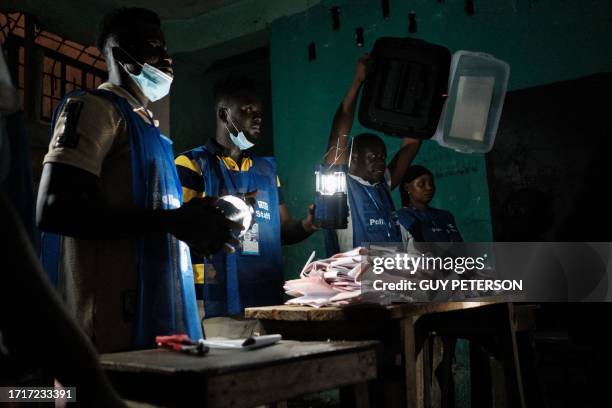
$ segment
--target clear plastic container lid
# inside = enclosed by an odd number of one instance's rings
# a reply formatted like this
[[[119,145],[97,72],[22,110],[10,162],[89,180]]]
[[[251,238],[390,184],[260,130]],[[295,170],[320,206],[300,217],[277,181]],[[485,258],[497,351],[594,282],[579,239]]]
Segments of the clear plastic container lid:
[[[475,152],[484,153],[491,150],[495,139],[508,83],[510,68],[506,62],[499,60],[488,54],[461,50],[453,54],[449,79],[449,90],[434,138],[441,145],[461,152],[470,153]]]

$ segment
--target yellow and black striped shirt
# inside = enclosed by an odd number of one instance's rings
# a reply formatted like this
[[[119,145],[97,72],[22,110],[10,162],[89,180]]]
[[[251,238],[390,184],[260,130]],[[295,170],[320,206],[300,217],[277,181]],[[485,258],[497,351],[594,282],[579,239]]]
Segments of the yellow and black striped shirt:
[[[203,198],[205,195],[205,181],[204,176],[200,167],[194,156],[194,150],[190,150],[179,155],[175,160],[177,170],[182,186],[183,202],[188,202],[194,198],[198,197]],[[239,165],[232,157],[223,154],[223,148],[212,138],[206,145],[206,149],[215,155],[219,161],[223,162],[227,169],[231,171],[236,171],[247,172],[253,167],[253,161],[248,153],[243,156]],[[192,254],[192,259],[195,284],[204,284],[204,269],[203,257]],[[206,273],[209,278],[214,278],[215,272],[211,265],[206,265]],[[279,197],[279,203],[283,204],[283,197],[281,193],[280,181],[277,175],[277,182]]]
[[[182,185],[183,199],[185,203],[196,197],[205,197],[204,177],[200,168],[196,160],[195,161],[192,149],[179,155],[175,160],[175,162],[180,180]],[[253,161],[249,155],[244,155],[239,165],[232,157],[223,154],[223,149],[216,141],[212,140],[206,144],[206,148],[216,156],[225,165],[228,170],[237,171],[248,172],[253,165]],[[279,201],[282,205],[283,201],[280,189],[280,180],[277,176],[277,185],[279,188]]]

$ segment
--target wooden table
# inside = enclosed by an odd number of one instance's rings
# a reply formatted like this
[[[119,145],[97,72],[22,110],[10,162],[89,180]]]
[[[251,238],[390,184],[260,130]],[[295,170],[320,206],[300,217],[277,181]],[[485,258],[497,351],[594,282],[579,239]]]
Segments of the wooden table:
[[[426,369],[432,365],[428,339],[431,333],[445,334],[465,338],[495,338],[500,347],[505,369],[510,406],[525,406],[518,363],[516,341],[512,321],[512,305],[501,298],[482,298],[474,301],[438,303],[409,303],[386,306],[358,305],[340,308],[336,307],[317,308],[286,305],[251,308],[246,309],[245,318],[259,319],[266,333],[281,333],[286,339],[312,340],[337,339],[354,340],[375,339],[382,342],[383,351],[379,358],[379,377],[389,377],[392,382],[399,367],[400,380],[404,385],[403,396],[379,390],[378,402],[387,406],[407,406],[412,408],[439,406],[441,397],[435,395],[441,391],[432,388],[432,372]],[[451,356],[446,356],[445,360],[448,365]]]
[[[300,395],[339,387],[352,392],[358,407],[368,407],[367,382],[376,378],[377,372],[376,357],[378,342],[372,341],[346,342],[301,342],[284,340],[275,345],[250,351],[213,349],[203,357],[194,356],[164,349],[157,349],[100,355],[102,366],[121,396],[128,399],[166,406],[245,407],[281,402]]]

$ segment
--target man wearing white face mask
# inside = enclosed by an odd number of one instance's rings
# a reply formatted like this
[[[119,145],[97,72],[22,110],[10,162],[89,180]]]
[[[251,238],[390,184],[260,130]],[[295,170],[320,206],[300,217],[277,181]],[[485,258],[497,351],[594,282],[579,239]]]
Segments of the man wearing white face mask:
[[[176,162],[186,201],[198,197],[213,197],[227,195],[242,195],[256,191],[253,224],[244,235],[234,254],[217,253],[210,259],[193,256],[197,295],[203,297],[205,317],[220,317],[240,315],[245,307],[269,305],[283,303],[282,286],[284,279],[282,268],[281,245],[296,243],[308,237],[314,231],[311,210],[302,221],[294,219],[290,216],[279,192],[280,184],[277,177],[274,158],[257,156],[249,151],[261,138],[262,106],[256,90],[255,81],[249,78],[230,77],[221,80],[215,85],[214,94],[216,125],[216,134],[205,145],[186,152],[176,158]],[[220,335],[228,337],[249,335],[248,324],[221,318],[217,319],[221,324],[205,321],[206,335]],[[222,328],[221,332],[212,329],[224,326],[246,327],[245,331]]]
[[[89,335],[100,353],[153,346],[155,335],[187,332],[192,338],[200,338],[201,334],[187,244],[203,253],[214,252],[234,241],[229,229],[240,227],[225,218],[212,199],[193,201],[183,207],[180,183],[174,166],[171,142],[161,134],[146,105],[168,94],[173,76],[172,61],[167,54],[159,17],[151,11],[137,8],[126,8],[112,11],[102,20],[98,43],[109,68],[109,80],[96,90],[82,91],[67,96],[56,109],[52,125],[53,136],[45,159],[37,206],[37,219],[40,229],[45,232],[42,242],[42,258],[45,269],[62,294],[69,309]]]

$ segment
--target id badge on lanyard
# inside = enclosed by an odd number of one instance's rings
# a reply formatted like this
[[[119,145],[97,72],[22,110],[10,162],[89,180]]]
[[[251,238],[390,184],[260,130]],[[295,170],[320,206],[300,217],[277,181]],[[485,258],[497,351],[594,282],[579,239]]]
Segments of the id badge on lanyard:
[[[252,255],[259,256],[259,224],[255,221],[243,236],[242,235],[241,242],[241,251],[243,255]]]

